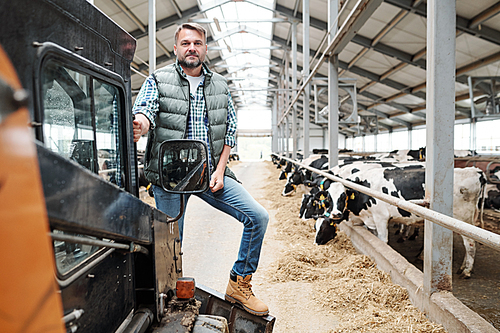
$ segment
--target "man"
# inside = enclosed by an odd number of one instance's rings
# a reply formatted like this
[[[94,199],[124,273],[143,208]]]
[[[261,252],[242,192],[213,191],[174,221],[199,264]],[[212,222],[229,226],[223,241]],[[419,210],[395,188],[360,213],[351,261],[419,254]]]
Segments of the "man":
[[[257,269],[261,248],[269,217],[267,211],[249,195],[226,165],[231,149],[235,144],[236,120],[234,106],[228,89],[227,82],[222,76],[209,70],[203,62],[207,52],[206,31],[202,26],[192,23],[184,23],[175,32],[174,52],[177,57],[176,63],[161,68],[147,78],[140,91],[133,108],[135,119],[133,123],[135,143],[143,135],[148,133],[145,172],[146,177],[153,185],[153,190],[157,208],[170,216],[177,216],[180,210],[180,195],[165,192],[159,184],[158,165],[158,145],[165,140],[186,138],[203,140],[208,144],[212,172],[210,183],[210,190],[197,195],[210,205],[234,217],[244,225],[238,257],[231,271],[225,297],[228,301],[242,305],[248,312],[258,315],[267,315],[268,307],[253,294],[250,282],[253,274]],[[178,222],[180,235],[182,241],[184,215]],[[189,198],[186,194],[185,203]]]

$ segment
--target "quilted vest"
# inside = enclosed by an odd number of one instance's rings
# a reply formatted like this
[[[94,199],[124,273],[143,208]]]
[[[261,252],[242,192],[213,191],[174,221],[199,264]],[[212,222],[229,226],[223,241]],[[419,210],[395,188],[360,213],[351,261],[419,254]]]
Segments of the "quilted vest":
[[[187,134],[188,119],[190,104],[190,91],[189,82],[176,63],[164,67],[154,72],[154,76],[157,84],[159,96],[159,111],[156,117],[156,128],[148,132],[148,141],[146,149],[145,166],[144,172],[148,181],[155,185],[161,186],[158,173],[159,145],[165,140],[186,138]],[[207,66],[203,64],[206,71],[204,86],[204,93],[206,109],[208,116],[208,134],[210,146],[212,166],[216,167],[223,149],[226,130],[228,99],[228,88],[226,79],[220,75],[209,70]],[[235,175],[226,166],[225,175],[236,179]]]

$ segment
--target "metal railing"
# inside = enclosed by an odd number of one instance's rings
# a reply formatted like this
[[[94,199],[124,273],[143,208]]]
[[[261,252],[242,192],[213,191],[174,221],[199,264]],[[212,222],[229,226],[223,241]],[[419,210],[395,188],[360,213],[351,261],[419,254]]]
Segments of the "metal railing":
[[[286,157],[274,153],[274,155],[321,175],[329,179],[343,184],[343,185],[403,209],[448,229],[470,238],[487,246],[500,251],[500,235],[494,233],[475,226],[451,217],[420,206],[411,202],[388,195],[357,184],[352,182],[332,175],[323,171],[311,167]]]

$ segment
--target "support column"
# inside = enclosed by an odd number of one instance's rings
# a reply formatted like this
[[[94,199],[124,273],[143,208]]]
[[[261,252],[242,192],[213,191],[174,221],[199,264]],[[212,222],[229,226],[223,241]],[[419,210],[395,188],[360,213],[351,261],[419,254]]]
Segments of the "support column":
[[[280,150],[279,150],[281,155],[285,154],[284,153],[284,123],[281,123],[280,126],[279,130],[280,134]]]
[[[285,87],[284,85],[285,91],[285,104],[288,109],[291,99],[290,101],[290,82],[289,63],[289,52],[286,52],[285,50],[285,71],[284,69],[285,77]]]
[[[328,118],[329,156],[329,162],[330,168],[338,164],[338,136],[339,130],[338,111],[339,107],[338,94],[339,90],[338,85],[338,55],[333,55],[328,58],[328,96],[329,114]],[[328,3],[328,27],[333,27],[328,38],[330,44],[333,40],[337,31],[338,24],[337,20],[338,12],[338,0],[330,0]]]
[[[297,31],[297,23],[295,20],[292,24],[292,38],[291,42],[292,52],[292,90],[293,88],[292,98],[295,99],[297,92]],[[292,158],[297,159],[298,144],[297,123],[297,103],[295,103],[292,108],[292,138],[293,144],[292,142],[293,149]]]
[[[156,69],[156,0],[148,0],[149,2],[148,30],[149,52],[149,74],[151,75]]]
[[[470,141],[469,145],[471,150],[476,151],[477,149],[476,135],[477,133],[476,128],[477,122],[477,118],[473,118],[471,119],[470,128]]]
[[[278,119],[277,108],[277,100],[276,95],[275,93],[272,108],[272,152],[275,152],[274,153],[278,152],[278,140],[279,140],[277,123]]]
[[[412,126],[409,126],[408,129],[408,148],[411,149],[412,149]]]
[[[302,16],[303,32],[303,79],[308,78],[310,70],[309,61],[310,48],[309,37],[310,15],[309,4],[309,0],[302,0],[303,6]],[[308,158],[310,149],[309,144],[309,135],[310,137],[309,128],[309,116],[310,86],[309,82],[304,89],[303,110],[303,148],[304,158]]]
[[[449,216],[453,216],[454,127],[455,101],[455,49],[456,27],[456,5],[455,0],[427,0],[427,69],[426,124],[427,128],[426,141],[426,198],[430,198],[430,205],[431,209]],[[424,249],[424,279],[423,290],[428,295],[441,290],[452,291],[452,243],[453,235],[452,231],[426,220],[425,224]]]
[[[288,158],[290,150],[289,145],[290,132],[289,117],[288,114],[285,118],[285,147],[286,155]]]

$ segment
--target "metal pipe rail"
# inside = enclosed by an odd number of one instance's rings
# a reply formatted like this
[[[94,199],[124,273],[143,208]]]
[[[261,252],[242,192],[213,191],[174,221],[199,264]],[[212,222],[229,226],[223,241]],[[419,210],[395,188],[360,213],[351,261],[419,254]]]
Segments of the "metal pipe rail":
[[[396,198],[349,181],[332,175],[317,169],[308,166],[289,158],[275,154],[274,155],[328,178],[334,181],[342,183],[343,185],[398,207],[415,214],[441,226],[470,238],[496,250],[500,250],[500,235],[496,234],[459,220],[407,201],[403,199]]]
[[[109,248],[113,248],[123,250],[130,252],[139,252],[144,254],[149,255],[148,249],[132,242],[129,244],[124,244],[101,240],[76,236],[64,234],[50,232],[49,235],[53,240],[65,241],[71,243],[91,245],[96,246]]]

